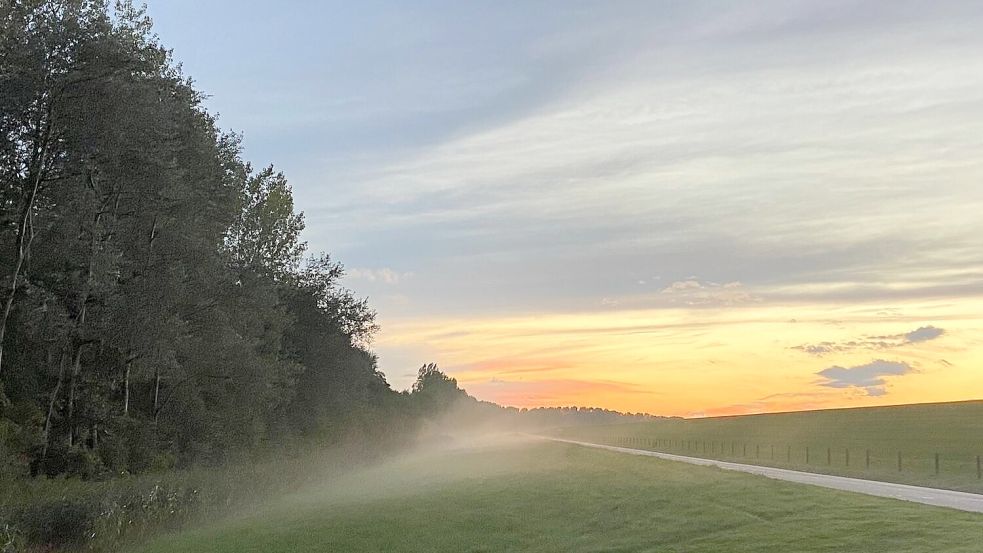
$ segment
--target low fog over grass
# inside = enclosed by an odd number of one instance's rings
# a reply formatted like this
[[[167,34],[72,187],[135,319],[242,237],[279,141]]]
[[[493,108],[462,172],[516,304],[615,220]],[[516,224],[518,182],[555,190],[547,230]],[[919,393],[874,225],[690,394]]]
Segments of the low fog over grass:
[[[513,435],[469,437],[459,437],[441,446],[413,451],[367,468],[356,470],[271,502],[254,511],[187,532],[164,536],[133,552],[148,553],[175,551],[195,552],[446,551],[518,551],[541,552],[586,551],[767,552],[843,550],[873,552],[921,551],[976,552],[983,516],[813,488],[718,470],[583,448]]]

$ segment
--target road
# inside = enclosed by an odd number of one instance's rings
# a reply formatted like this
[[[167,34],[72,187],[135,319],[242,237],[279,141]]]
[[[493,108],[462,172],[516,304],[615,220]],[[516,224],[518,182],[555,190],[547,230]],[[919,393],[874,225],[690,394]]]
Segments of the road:
[[[629,454],[653,457],[705,466],[710,466],[764,476],[770,478],[881,497],[890,498],[972,512],[983,513],[983,495],[970,493],[884,482],[806,472],[678,455],[666,453],[548,437],[544,437],[549,440]]]

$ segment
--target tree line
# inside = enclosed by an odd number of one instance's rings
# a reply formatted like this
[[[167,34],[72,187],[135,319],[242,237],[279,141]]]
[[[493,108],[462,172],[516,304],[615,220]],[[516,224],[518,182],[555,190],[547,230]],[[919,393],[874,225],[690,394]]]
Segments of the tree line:
[[[202,105],[203,97],[152,33],[150,19],[127,3],[110,10],[105,2],[86,0],[5,2],[0,9],[0,281],[0,453],[6,470],[49,474],[145,470],[151,467],[222,461],[226,456],[312,436],[335,436],[370,418],[393,417],[401,408],[366,346],[376,326],[369,306],[339,285],[343,267],[325,255],[308,256],[300,236],[305,220],[295,209],[288,180],[271,166],[257,170],[242,159],[240,136],[222,131]]]
[[[368,345],[376,328],[374,311],[340,284],[344,268],[325,254],[310,255],[301,237],[305,218],[295,208],[288,180],[271,165],[258,170],[242,159],[241,136],[222,131],[202,104],[204,98],[155,36],[146,13],[124,1],[111,8],[102,0],[13,0],[0,4],[0,381],[0,476],[116,474],[223,461],[311,440],[334,441],[353,434],[398,433],[462,400],[476,413],[520,414],[473,400],[434,365],[424,366],[412,391],[397,394],[385,380]],[[590,411],[589,416],[608,418],[611,412]]]

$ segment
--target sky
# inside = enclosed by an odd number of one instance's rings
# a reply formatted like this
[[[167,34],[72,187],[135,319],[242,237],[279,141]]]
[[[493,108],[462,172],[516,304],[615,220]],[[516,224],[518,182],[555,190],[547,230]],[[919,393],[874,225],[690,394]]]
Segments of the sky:
[[[822,0],[737,2],[661,1],[284,2],[149,0],[156,31],[203,92],[221,127],[244,133],[245,157],[259,167],[273,162],[291,181],[311,251],[326,251],[348,268],[344,283],[376,308],[381,329],[371,346],[394,388],[408,388],[421,364],[434,361],[477,398],[520,407],[582,405],[667,415],[698,416],[983,398],[983,2]]]

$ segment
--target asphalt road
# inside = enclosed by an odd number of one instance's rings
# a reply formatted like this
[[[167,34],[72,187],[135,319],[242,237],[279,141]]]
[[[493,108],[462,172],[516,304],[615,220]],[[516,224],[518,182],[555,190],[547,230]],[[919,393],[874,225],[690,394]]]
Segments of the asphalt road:
[[[983,513],[983,495],[970,493],[884,482],[813,473],[700,458],[629,448],[547,437],[549,440],[629,454],[653,457],[705,466],[710,466],[764,476],[770,478],[840,490],[937,506],[972,512]]]

